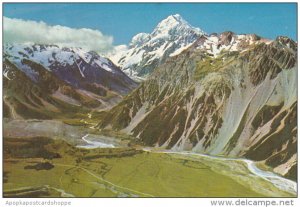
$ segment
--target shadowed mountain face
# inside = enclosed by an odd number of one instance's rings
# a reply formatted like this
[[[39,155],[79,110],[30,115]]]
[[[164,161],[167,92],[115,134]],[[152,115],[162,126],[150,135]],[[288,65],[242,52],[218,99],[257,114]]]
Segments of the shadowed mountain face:
[[[127,94],[137,85],[117,67],[109,60],[100,56],[96,53],[91,51],[89,52],[83,50],[79,48],[63,48],[53,45],[45,45],[7,44],[4,48],[4,57],[8,59],[15,64],[28,75],[32,79],[36,78],[33,72],[28,67],[23,65],[21,60],[30,60],[40,64],[53,73],[59,78],[75,87],[90,91],[91,90],[99,95],[105,95],[109,90],[121,94]]]
[[[4,111],[4,117],[15,118],[15,119],[22,118],[27,118],[46,119],[73,116],[80,113],[87,112],[89,108],[97,107],[101,107],[101,103],[95,99],[90,97],[81,91],[75,89],[70,85],[59,79],[55,75],[48,71],[40,65],[34,62],[24,59],[23,64],[31,68],[36,73],[36,78],[34,82],[22,71],[9,61],[5,60],[3,67],[5,71],[5,76],[3,79],[4,95],[3,99]]]
[[[93,52],[86,52],[77,48],[60,48],[56,46],[48,45],[26,45],[16,44],[14,45],[5,45],[4,50],[3,75],[4,85],[4,106],[5,116],[17,118],[47,118],[56,117],[60,113],[63,117],[64,112],[75,113],[86,113],[87,109],[102,109],[109,108],[121,100],[122,96],[128,93],[138,85],[132,80],[110,61]]]
[[[164,147],[176,150],[188,150],[216,155],[223,155],[235,157],[245,157],[255,160],[263,161],[277,172],[289,178],[296,179],[297,113],[297,44],[292,40],[285,37],[279,37],[273,41],[263,39],[254,35],[236,35],[230,32],[226,32],[218,35],[202,36],[192,45],[179,55],[170,58],[163,64],[154,70],[148,79],[116,106],[107,112],[103,112],[98,128],[110,128],[133,134],[147,145]]]

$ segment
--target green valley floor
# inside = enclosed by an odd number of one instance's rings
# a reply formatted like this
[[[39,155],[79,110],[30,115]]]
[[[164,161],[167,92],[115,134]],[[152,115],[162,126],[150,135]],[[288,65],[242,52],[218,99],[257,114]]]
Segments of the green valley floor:
[[[251,174],[243,162],[238,161],[226,162],[221,160],[212,162],[209,158],[146,151],[131,147],[86,149],[76,147],[62,140],[43,137],[22,138],[18,137],[4,138],[4,197],[293,197],[293,194],[279,190],[272,184]]]

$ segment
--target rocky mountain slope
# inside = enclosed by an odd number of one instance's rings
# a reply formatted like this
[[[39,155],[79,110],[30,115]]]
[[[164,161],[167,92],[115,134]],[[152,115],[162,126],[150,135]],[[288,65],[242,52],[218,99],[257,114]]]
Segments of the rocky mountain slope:
[[[100,56],[94,52],[86,52],[79,48],[63,48],[53,45],[45,45],[7,44],[4,46],[3,65],[4,95],[4,106],[6,115],[11,117],[40,118],[47,118],[55,116],[55,112],[70,110],[77,107],[77,111],[82,108],[86,108],[101,109],[108,108],[120,101],[123,97],[138,85],[109,60]]]
[[[201,29],[192,27],[189,23],[184,20],[180,15],[176,14],[168,17],[159,23],[153,31],[152,33],[140,33],[133,37],[132,40],[127,49],[117,47],[115,52],[114,52],[108,56],[114,63],[118,65],[131,77],[137,80],[141,80],[146,77],[160,64],[166,61],[167,58],[178,54],[195,42],[204,32]]]
[[[274,168],[274,171],[292,179],[296,179],[297,173],[297,70],[297,44],[292,40],[286,37],[279,37],[273,41],[267,40],[255,35],[236,35],[230,31],[225,33],[200,36],[191,46],[180,54],[169,58],[152,73],[147,80],[110,111],[103,113],[98,127],[117,130],[132,134],[137,137],[146,145],[167,148],[175,150],[188,150],[215,155],[222,155],[234,157],[245,157],[253,160],[262,161]]]

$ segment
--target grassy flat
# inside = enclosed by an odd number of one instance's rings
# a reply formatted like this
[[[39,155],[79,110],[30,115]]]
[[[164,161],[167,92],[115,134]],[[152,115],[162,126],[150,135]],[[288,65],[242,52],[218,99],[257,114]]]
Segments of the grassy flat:
[[[187,159],[184,157],[174,155],[144,152],[130,148],[98,149],[89,150],[76,148],[68,144],[61,140],[54,140],[43,138],[43,144],[33,146],[31,142],[35,142],[36,138],[32,139],[28,138],[24,139],[20,138],[4,138],[4,197],[58,197],[62,196],[69,197],[73,196],[76,197],[265,197],[265,194],[255,191],[240,182],[232,176],[228,176],[222,171],[218,172],[218,166],[225,169],[221,164],[215,163],[213,164],[206,160]],[[35,169],[31,166],[47,166],[50,168],[44,169]],[[29,143],[32,147],[29,151],[24,150]],[[46,163],[49,165],[42,165],[38,163]],[[35,147],[43,150],[36,150]]]

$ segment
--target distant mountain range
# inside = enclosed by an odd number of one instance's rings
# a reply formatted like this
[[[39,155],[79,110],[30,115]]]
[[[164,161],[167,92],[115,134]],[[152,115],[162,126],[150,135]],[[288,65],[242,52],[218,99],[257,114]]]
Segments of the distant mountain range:
[[[123,46],[116,47],[115,51],[108,55],[108,56],[115,64],[120,66],[124,72],[132,78],[138,81],[144,80],[148,75],[152,73],[155,68],[166,61],[170,57],[176,56],[197,42],[198,47],[205,48],[209,54],[216,55],[220,53],[223,49],[233,51],[240,50],[255,42],[261,38],[254,34],[250,35],[236,35],[231,32],[225,32],[219,35],[215,33],[208,35],[199,28],[193,27],[178,14],[172,15],[161,21],[150,34],[144,33],[140,33],[133,37],[131,42],[128,47],[123,45]],[[267,41],[269,40],[263,39],[260,41]]]
[[[33,45],[21,44],[6,44],[4,47],[4,53],[3,57],[4,61],[3,80],[4,78],[4,102],[5,108],[10,109],[5,111],[14,111],[15,116],[24,116],[25,110],[18,109],[20,104],[27,109],[28,116],[37,114],[29,111],[39,111],[36,117],[50,117],[56,113],[45,114],[43,108],[54,109],[49,112],[58,112],[62,106],[58,106],[57,101],[67,105],[72,105],[72,107],[81,106],[96,109],[104,109],[110,107],[122,99],[122,96],[128,93],[138,85],[132,80],[119,68],[113,64],[110,60],[100,56],[94,52],[88,52],[78,48],[63,48],[53,45],[43,45],[37,44]],[[48,97],[41,102],[40,99],[45,96]],[[21,91],[17,91],[16,85],[20,87]],[[40,91],[36,95],[36,87]],[[9,90],[13,90],[12,94]]]

